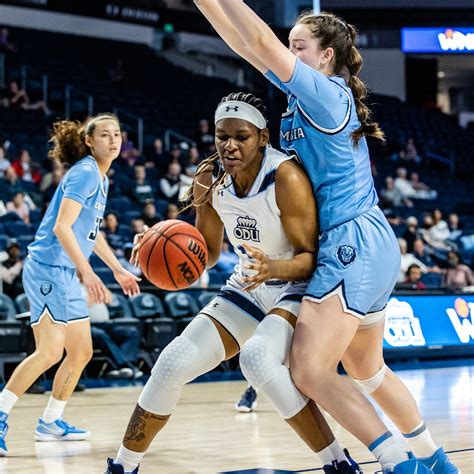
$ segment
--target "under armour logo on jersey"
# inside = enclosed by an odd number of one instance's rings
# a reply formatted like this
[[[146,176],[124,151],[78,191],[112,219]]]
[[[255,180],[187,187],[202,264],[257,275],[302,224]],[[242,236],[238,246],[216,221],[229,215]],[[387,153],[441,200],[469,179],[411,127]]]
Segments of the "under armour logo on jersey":
[[[239,109],[239,107],[237,106],[226,106],[226,107],[225,111],[228,112],[231,110],[235,111],[236,113]]]
[[[353,263],[356,257],[356,249],[348,245],[342,245],[337,247],[337,249],[336,254],[338,259],[342,264],[345,268],[346,267]]]
[[[218,192],[218,196],[224,196],[224,190],[219,190]]]
[[[49,294],[51,292],[53,287],[51,283],[42,283],[40,287],[40,292],[45,296]]]
[[[214,302],[211,306],[213,308],[218,308],[216,307],[220,304],[218,302]]]

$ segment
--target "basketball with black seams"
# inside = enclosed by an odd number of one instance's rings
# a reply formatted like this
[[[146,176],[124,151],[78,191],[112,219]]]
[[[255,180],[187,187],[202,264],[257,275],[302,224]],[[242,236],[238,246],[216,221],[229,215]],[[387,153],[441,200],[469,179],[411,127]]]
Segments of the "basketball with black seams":
[[[139,262],[144,275],[148,280],[160,289],[174,291],[187,288],[198,280],[206,268],[208,257],[208,251],[206,243],[201,233],[191,224],[178,220],[168,220],[157,223],[146,232],[141,241],[139,251]]]

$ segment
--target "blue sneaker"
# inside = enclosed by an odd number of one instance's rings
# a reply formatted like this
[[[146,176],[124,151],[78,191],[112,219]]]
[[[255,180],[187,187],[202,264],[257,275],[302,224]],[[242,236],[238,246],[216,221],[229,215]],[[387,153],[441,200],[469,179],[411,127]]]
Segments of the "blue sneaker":
[[[0,411],[0,457],[3,457],[7,455],[8,451],[5,441],[5,438],[8,431],[8,423],[7,425],[8,414],[5,413]]]
[[[257,393],[255,389],[250,385],[246,390],[242,396],[240,401],[235,405],[236,410],[240,412],[248,413],[254,410],[257,406]]]
[[[431,457],[425,458],[418,458],[419,461],[427,467],[435,474],[457,474],[461,472],[449,459],[441,446]],[[414,454],[409,453],[410,458],[414,458]]]
[[[421,462],[417,459],[412,458],[398,464],[394,466],[393,470],[382,470],[383,474],[432,474],[432,471],[428,468]]]
[[[50,423],[45,423],[43,419],[40,418],[35,433],[35,441],[80,441],[88,438],[90,435],[89,431],[79,429],[69,424],[62,419],[58,419]]]
[[[107,460],[107,469],[104,474],[137,474],[139,469],[139,467],[138,467],[130,473],[126,473],[123,466],[121,464],[117,464],[113,462],[113,459],[109,458]]]

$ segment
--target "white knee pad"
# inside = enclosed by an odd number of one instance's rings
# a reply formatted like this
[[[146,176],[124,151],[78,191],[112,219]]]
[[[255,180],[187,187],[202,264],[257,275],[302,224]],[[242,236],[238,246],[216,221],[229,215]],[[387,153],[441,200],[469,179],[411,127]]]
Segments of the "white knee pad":
[[[371,394],[379,388],[382,383],[386,373],[387,367],[384,363],[384,366],[372,377],[366,380],[362,380],[352,379],[359,387],[365,394]]]
[[[183,386],[198,376],[210,370],[219,364],[225,357],[225,349],[216,327],[208,317],[199,314],[193,319],[180,336],[174,339],[161,353],[152,370],[151,375],[140,396],[138,403],[143,409],[149,412],[162,415],[168,415],[173,411],[179,399]]]
[[[278,315],[267,315],[259,325],[254,334],[245,344],[240,355],[240,365],[243,373],[251,385],[259,389],[269,400],[281,416],[286,419],[294,417],[307,403],[308,399],[297,390],[291,379],[287,363],[294,331],[291,325]]]

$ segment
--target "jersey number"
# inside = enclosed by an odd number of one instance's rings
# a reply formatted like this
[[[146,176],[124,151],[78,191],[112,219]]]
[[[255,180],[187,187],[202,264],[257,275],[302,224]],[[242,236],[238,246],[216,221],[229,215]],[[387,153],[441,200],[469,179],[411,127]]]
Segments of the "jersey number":
[[[91,231],[88,237],[88,240],[93,241],[95,241],[97,236],[100,229],[101,224],[103,220],[103,217],[96,217],[95,227],[93,231]]]

